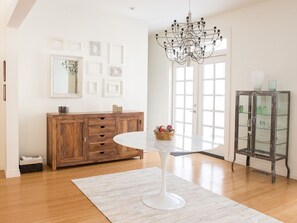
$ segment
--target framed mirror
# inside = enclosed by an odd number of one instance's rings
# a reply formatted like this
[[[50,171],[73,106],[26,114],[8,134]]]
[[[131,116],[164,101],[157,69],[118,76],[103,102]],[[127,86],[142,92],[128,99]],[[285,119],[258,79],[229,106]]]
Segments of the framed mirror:
[[[51,58],[51,97],[82,97],[82,81],[83,61],[82,57],[52,55]]]

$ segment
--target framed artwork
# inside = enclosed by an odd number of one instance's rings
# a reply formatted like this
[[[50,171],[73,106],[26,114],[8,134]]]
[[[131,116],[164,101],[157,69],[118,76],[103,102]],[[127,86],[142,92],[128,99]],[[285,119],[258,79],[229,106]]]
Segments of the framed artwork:
[[[6,82],[6,62],[4,59],[3,64],[3,82]]]
[[[108,79],[104,79],[104,85],[103,90],[104,88],[103,96],[106,97],[122,97],[123,91],[123,81],[121,80],[117,80],[113,79],[113,80]]]
[[[95,75],[97,76],[102,74],[103,70],[103,64],[99,62],[92,62],[88,61],[86,64],[86,71],[88,75]]]
[[[116,45],[110,44],[109,47],[109,62],[111,65],[120,66],[124,64],[124,46],[120,45]]]
[[[94,41],[90,41],[89,44],[89,52],[90,56],[101,56],[101,43],[99,42]]]
[[[88,88],[88,93],[91,94],[97,94],[98,92],[99,83],[96,81],[88,81],[88,86],[87,90]]]
[[[123,73],[122,67],[119,67],[113,66],[110,68],[110,72],[111,76],[118,77],[122,77]]]

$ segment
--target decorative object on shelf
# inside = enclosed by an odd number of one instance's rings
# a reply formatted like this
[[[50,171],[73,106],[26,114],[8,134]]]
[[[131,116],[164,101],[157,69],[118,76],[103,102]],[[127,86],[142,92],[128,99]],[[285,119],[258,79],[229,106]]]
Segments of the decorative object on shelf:
[[[124,46],[122,45],[109,44],[109,64],[116,66],[122,66],[124,63]]]
[[[160,140],[172,140],[174,136],[175,131],[171,125],[160,125],[162,126],[157,126],[154,131],[154,133],[157,139]]]
[[[101,56],[101,43],[99,42],[94,41],[90,41],[89,44],[89,52],[90,56]]]
[[[263,85],[264,79],[264,72],[262,71],[252,71],[251,74],[251,78],[253,90],[260,91]]]
[[[122,77],[123,74],[122,67],[119,67],[113,66],[110,68],[110,72],[111,76],[120,77]]]
[[[113,105],[112,108],[112,112],[115,113],[122,113],[123,109],[122,110],[122,106]]]
[[[58,112],[62,114],[70,113],[69,112],[69,107],[67,106],[58,106]]]
[[[103,81],[104,86],[103,89],[104,89],[103,96],[106,97],[121,97],[123,94],[123,82],[122,80],[110,79],[104,79],[104,83]]]
[[[239,108],[239,112],[242,113],[243,113],[244,109],[243,105],[240,105]]]
[[[206,23],[203,18],[197,22],[192,22],[192,15],[190,9],[190,0],[189,1],[189,12],[186,18],[186,23],[177,23],[176,19],[172,25],[170,30],[165,30],[163,35],[156,34],[156,39],[159,45],[163,48],[168,59],[172,61],[182,65],[186,63],[189,67],[191,61],[198,62],[196,63],[202,64],[205,58],[212,56],[215,48],[222,39],[221,33],[219,28],[218,30],[216,26],[212,28],[206,28]]]
[[[268,90],[271,91],[276,91],[277,85],[277,81],[275,80],[268,80]]]

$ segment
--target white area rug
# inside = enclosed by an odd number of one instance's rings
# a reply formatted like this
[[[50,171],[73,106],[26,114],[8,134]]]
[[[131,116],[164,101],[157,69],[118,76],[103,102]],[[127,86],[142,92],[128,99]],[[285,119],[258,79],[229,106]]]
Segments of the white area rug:
[[[229,199],[202,188],[192,183],[182,179],[172,174],[167,173],[167,188],[169,192],[175,193],[183,197],[187,204],[182,208],[171,211],[163,211],[150,208],[143,204],[141,199],[143,194],[146,192],[159,189],[161,181],[161,170],[158,168],[149,168],[111,174],[71,180],[112,223],[124,222],[133,223],[176,223],[211,222],[215,223],[219,222],[230,223],[258,223],[262,222],[268,223],[281,222],[277,220]]]

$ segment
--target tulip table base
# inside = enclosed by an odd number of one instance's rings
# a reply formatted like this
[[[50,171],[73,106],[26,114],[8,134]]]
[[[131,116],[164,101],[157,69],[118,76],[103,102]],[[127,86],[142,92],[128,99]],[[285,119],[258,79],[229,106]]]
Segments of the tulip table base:
[[[166,151],[162,152],[160,150],[159,154],[161,159],[162,172],[161,187],[160,191],[155,191],[149,192],[143,195],[142,198],[142,202],[146,205],[152,208],[160,210],[172,210],[180,208],[184,206],[185,205],[185,201],[183,198],[176,194],[167,192],[166,187],[166,169],[168,157],[170,153]]]

